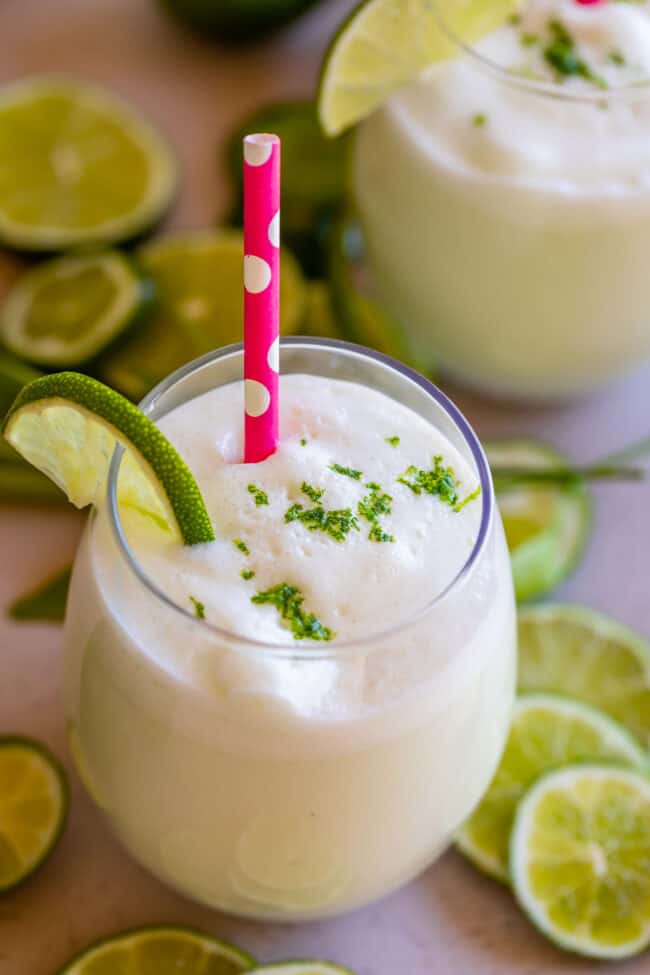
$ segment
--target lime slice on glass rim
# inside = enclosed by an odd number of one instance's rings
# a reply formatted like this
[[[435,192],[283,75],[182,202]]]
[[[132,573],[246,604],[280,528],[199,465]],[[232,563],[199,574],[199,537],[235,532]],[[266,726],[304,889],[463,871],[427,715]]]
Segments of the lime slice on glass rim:
[[[95,357],[123,331],[145,315],[152,305],[154,290],[151,282],[139,274],[132,263],[122,253],[108,252],[68,256],[41,263],[21,277],[9,294],[0,312],[0,333],[5,345],[14,354],[37,365],[50,368],[78,366]]]
[[[89,243],[122,241],[134,237],[158,221],[170,202],[176,186],[176,164],[168,145],[152,126],[135,111],[108,91],[66,77],[35,77],[6,85],[0,92],[0,238],[13,248],[39,251],[62,250]]]
[[[573,765],[542,777],[529,791],[518,807],[511,839],[510,858],[514,891],[518,902],[535,926],[559,947],[596,959],[622,959],[639,953],[650,945],[650,778],[635,771],[599,765]]]
[[[626,727],[646,749],[650,749],[650,644],[639,635],[614,619],[582,606],[555,604],[521,610],[518,619],[518,686],[520,692],[547,692],[564,693],[599,708]]]
[[[583,482],[564,485],[521,484],[508,486],[507,481],[500,482],[498,469],[539,469],[570,466],[567,458],[550,445],[529,438],[487,442],[484,446],[493,474],[496,493],[510,552],[517,602],[540,597],[560,584],[573,570],[583,554],[592,526],[592,504],[590,491]]]
[[[64,828],[68,806],[68,793],[66,781],[61,766],[43,745],[32,740],[18,737],[1,737],[0,742],[0,894],[5,893],[26,880],[47,858],[54,848]]]
[[[268,975],[354,975],[349,969],[331,963],[309,960],[294,961],[274,963],[269,965],[260,966],[254,969],[251,975],[263,974]]]
[[[4,421],[3,432],[10,444],[26,459],[58,484],[73,504],[80,508],[104,499],[108,472],[115,445],[126,447],[120,468],[118,494],[120,504],[137,509],[177,540],[189,545],[211,541],[215,536],[200,491],[189,469],[174,448],[150,419],[124,397],[90,377],[71,372],[46,375],[22,388]]]
[[[519,7],[517,0],[380,0],[366,0],[355,9],[334,38],[326,54],[321,73],[318,96],[318,109],[321,125],[328,136],[336,136],[366,117],[400,87],[415,80],[422,71],[433,64],[454,57],[459,51],[453,37],[465,43],[472,43],[504,23]]]
[[[107,939],[89,947],[65,966],[58,975],[138,975],[176,975],[200,973],[204,975],[238,975],[252,970],[255,965],[254,959],[240,949],[194,930],[172,925],[144,927]]]
[[[480,869],[499,880],[508,881],[508,851],[510,834],[517,804],[528,788],[541,774],[564,765],[587,760],[609,760],[645,770],[650,768],[649,758],[636,740],[620,725],[598,710],[572,699],[549,694],[532,694],[519,697],[515,705],[511,727],[503,756],[491,784],[478,807],[457,835],[457,845]]]
[[[143,246],[137,252],[138,265],[153,282],[157,295],[156,308],[152,316],[99,362],[99,373],[104,380],[137,402],[158,382],[183,364],[220,346],[240,341],[243,316],[242,259],[244,237],[237,229],[173,235]],[[305,312],[305,286],[299,267],[291,254],[283,249],[280,297],[282,335],[297,334],[300,330]]]

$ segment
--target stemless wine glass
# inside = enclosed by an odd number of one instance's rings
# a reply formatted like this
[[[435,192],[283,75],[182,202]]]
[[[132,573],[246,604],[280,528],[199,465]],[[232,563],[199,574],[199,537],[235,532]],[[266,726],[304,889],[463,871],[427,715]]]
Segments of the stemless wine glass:
[[[115,494],[122,450],[118,449],[111,465],[106,505],[91,515],[74,569],[65,630],[65,693],[71,748],[86,786],[128,851],[155,875],[200,902],[235,914],[268,919],[307,919],[349,910],[385,894],[413,877],[437,856],[486,789],[503,749],[514,691],[515,655],[514,601],[509,560],[486,460],[475,434],[455,406],[433,385],[397,362],[356,346],[326,340],[292,339],[282,343],[282,371],[352,380],[376,389],[411,408],[444,433],[472,467],[482,487],[480,529],[467,563],[442,593],[386,631],[372,619],[368,638],[307,646],[293,642],[271,646],[224,631],[175,604],[142,569],[126,538]],[[141,404],[153,420],[206,391],[242,378],[242,348],[232,345],[187,365],[158,386]],[[323,678],[332,689],[332,710],[322,717],[303,713],[286,689]],[[246,672],[247,681],[228,679]]]
[[[355,195],[376,285],[383,301],[410,338],[418,360],[435,361],[452,377],[491,394],[544,399],[584,393],[624,373],[650,356],[650,276],[646,268],[650,241],[650,82],[586,90],[523,76],[496,63],[482,42],[477,49],[460,43],[448,21],[457,6],[439,4],[441,26],[455,42],[456,58],[432,69],[426,77],[397,93],[358,129],[354,160]]]

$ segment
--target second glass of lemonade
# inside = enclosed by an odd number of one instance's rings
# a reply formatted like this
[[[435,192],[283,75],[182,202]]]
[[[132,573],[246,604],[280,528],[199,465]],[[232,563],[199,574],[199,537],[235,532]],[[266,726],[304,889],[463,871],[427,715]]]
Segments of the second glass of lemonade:
[[[185,458],[197,478],[215,526],[217,542],[188,548],[160,539],[142,514],[117,505],[120,450],[113,460],[106,505],[91,517],[74,567],[65,633],[65,694],[71,746],[85,785],[130,853],[160,879],[208,906],[248,917],[291,921],[325,916],[357,908],[404,884],[433,861],[479,801],[498,763],[507,733],[515,683],[515,617],[509,559],[484,452],[464,417],[436,387],[393,360],[346,343],[293,339],[282,346],[281,443],[277,453],[259,465],[242,465],[243,392],[241,347],[228,347],[184,367],[155,389],[142,405]]]

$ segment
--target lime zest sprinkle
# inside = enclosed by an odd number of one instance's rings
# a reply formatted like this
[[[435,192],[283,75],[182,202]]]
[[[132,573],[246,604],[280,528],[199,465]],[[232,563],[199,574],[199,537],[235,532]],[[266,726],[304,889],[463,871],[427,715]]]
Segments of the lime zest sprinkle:
[[[419,469],[411,464],[397,481],[407,487],[415,494],[419,496],[424,493],[434,496],[438,496],[444,502],[453,507],[458,501],[458,495],[457,488],[459,483],[456,479],[453,468],[444,465],[442,455],[436,455],[433,459],[433,466],[432,470]]]
[[[464,507],[472,501],[478,498],[481,494],[481,485],[478,485],[473,492],[469,494],[463,499],[456,503],[453,510],[456,512],[460,512]]]
[[[362,476],[362,471],[347,467],[334,463],[329,466],[329,469],[341,475],[346,476],[354,480],[360,480]]]
[[[250,551],[246,543],[240,538],[233,539],[233,543],[238,550],[247,556],[250,555]]]
[[[337,542],[343,542],[351,530],[360,531],[359,524],[357,519],[350,508],[326,510],[319,502],[315,508],[305,509],[303,505],[296,503],[291,506],[285,514],[285,523],[299,521],[310,531],[318,530],[324,532]]]
[[[480,128],[485,126],[487,122],[487,115],[483,113],[476,113],[472,118],[472,123],[475,127]]]
[[[307,481],[302,481],[301,490],[309,499],[315,503],[319,503],[325,492],[325,489],[317,488],[311,485]]]
[[[385,438],[385,442],[391,446],[396,448],[400,443],[400,436],[391,436]]]
[[[190,594],[189,599],[192,604],[194,608],[195,616],[197,619],[204,620],[206,617],[204,604],[193,596]]]
[[[303,610],[304,596],[299,588],[288,583],[283,582],[265,591],[258,592],[250,598],[254,604],[269,604],[275,606],[283,621],[287,623],[295,639],[310,639],[318,641],[330,641],[335,634],[312,613],[307,613]]]
[[[564,24],[558,18],[552,18],[547,24],[552,38],[544,49],[544,58],[549,65],[554,68],[559,81],[569,76],[578,76],[604,89],[608,87],[607,82],[595,73],[586,61],[579,56],[575,40]]]
[[[370,491],[358,503],[357,508],[359,515],[371,524],[368,539],[377,542],[395,542],[394,537],[383,530],[379,522],[380,516],[392,514],[392,496],[384,492],[379,484],[375,482],[369,482],[365,485]]]
[[[300,445],[303,446],[307,445],[308,442],[307,438],[303,437],[300,440]]]
[[[257,507],[269,504],[268,494],[251,482],[247,487],[247,492],[253,496],[254,502]]]
[[[240,573],[241,578],[247,581],[251,579],[255,576],[255,572],[250,569],[242,569]]]
[[[392,535],[385,532],[379,523],[374,523],[371,528],[368,535],[369,540],[381,543],[387,542],[391,543],[395,541],[395,537]]]

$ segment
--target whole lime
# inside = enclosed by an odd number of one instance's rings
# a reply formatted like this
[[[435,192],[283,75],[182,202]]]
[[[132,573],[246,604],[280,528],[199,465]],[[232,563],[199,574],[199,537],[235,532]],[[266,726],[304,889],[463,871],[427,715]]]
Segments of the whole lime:
[[[317,2],[317,0],[158,0],[164,8],[186,26],[196,31],[226,42],[238,42],[253,41],[291,21]]]

